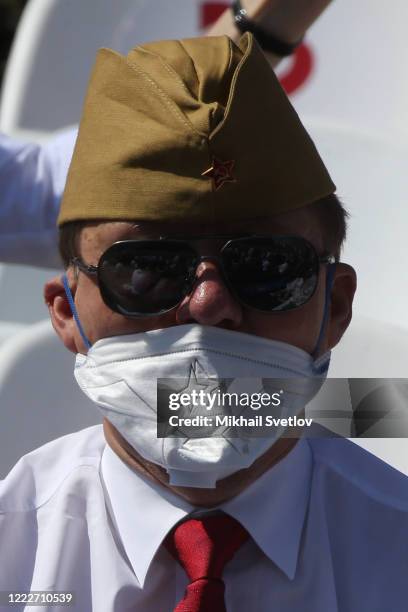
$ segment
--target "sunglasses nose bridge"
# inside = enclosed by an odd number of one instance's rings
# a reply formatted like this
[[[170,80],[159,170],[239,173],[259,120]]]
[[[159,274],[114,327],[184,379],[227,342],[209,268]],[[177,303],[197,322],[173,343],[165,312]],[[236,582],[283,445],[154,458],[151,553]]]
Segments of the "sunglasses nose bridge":
[[[211,262],[209,263],[215,264],[217,270],[223,278],[224,275],[221,257],[216,255],[207,255],[199,255],[197,259],[196,269],[195,273],[197,278],[208,268],[205,266],[206,262]]]
[[[191,283],[187,292],[177,308],[176,318],[179,323],[195,322],[204,325],[218,325],[223,322],[230,327],[239,328],[242,321],[242,308],[230,290],[223,271],[221,258],[214,255],[202,255],[197,256],[195,264],[195,278]]]

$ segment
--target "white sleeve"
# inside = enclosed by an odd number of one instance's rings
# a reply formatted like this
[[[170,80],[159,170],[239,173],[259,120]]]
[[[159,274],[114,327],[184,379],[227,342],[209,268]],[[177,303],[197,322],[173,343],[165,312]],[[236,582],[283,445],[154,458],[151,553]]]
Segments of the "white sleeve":
[[[45,144],[28,144],[0,134],[0,261],[49,267],[62,267],[57,247],[58,237],[56,221],[67,174],[78,130],[71,129],[59,134]]]

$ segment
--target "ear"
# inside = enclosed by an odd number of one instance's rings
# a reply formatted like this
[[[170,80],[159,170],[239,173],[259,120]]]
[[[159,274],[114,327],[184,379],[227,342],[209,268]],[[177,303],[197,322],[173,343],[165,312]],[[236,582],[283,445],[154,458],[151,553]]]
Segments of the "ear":
[[[58,275],[46,283],[44,287],[44,298],[48,308],[52,324],[56,332],[67,349],[74,353],[78,352],[75,340],[75,323],[62,281],[62,276]],[[73,296],[75,295],[77,283],[72,270],[68,270],[67,273],[68,280]]]
[[[336,266],[331,293],[330,310],[327,331],[327,344],[330,349],[336,346],[342,337],[349,325],[352,317],[352,308],[353,300],[357,285],[356,271],[348,264],[338,263]]]

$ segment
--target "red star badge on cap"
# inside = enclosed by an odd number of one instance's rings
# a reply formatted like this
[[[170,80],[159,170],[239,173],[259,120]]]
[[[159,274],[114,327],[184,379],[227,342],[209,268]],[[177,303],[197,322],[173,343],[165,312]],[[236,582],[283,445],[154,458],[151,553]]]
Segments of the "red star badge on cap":
[[[212,165],[209,169],[202,173],[202,176],[212,178],[213,189],[216,191],[220,189],[226,182],[236,182],[236,180],[232,173],[235,163],[233,160],[229,161],[222,161],[214,157],[212,161]]]

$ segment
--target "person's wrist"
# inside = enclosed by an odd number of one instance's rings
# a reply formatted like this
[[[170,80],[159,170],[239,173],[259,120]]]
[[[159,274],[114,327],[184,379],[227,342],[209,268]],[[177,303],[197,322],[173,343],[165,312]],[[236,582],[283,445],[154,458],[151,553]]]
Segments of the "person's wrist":
[[[254,36],[264,51],[271,53],[279,57],[291,55],[302,42],[303,36],[292,32],[287,28],[282,28],[281,22],[278,27],[274,24],[270,14],[270,9],[264,4],[263,6],[253,0],[234,0],[231,7],[236,28],[242,33],[247,31],[252,32]]]

